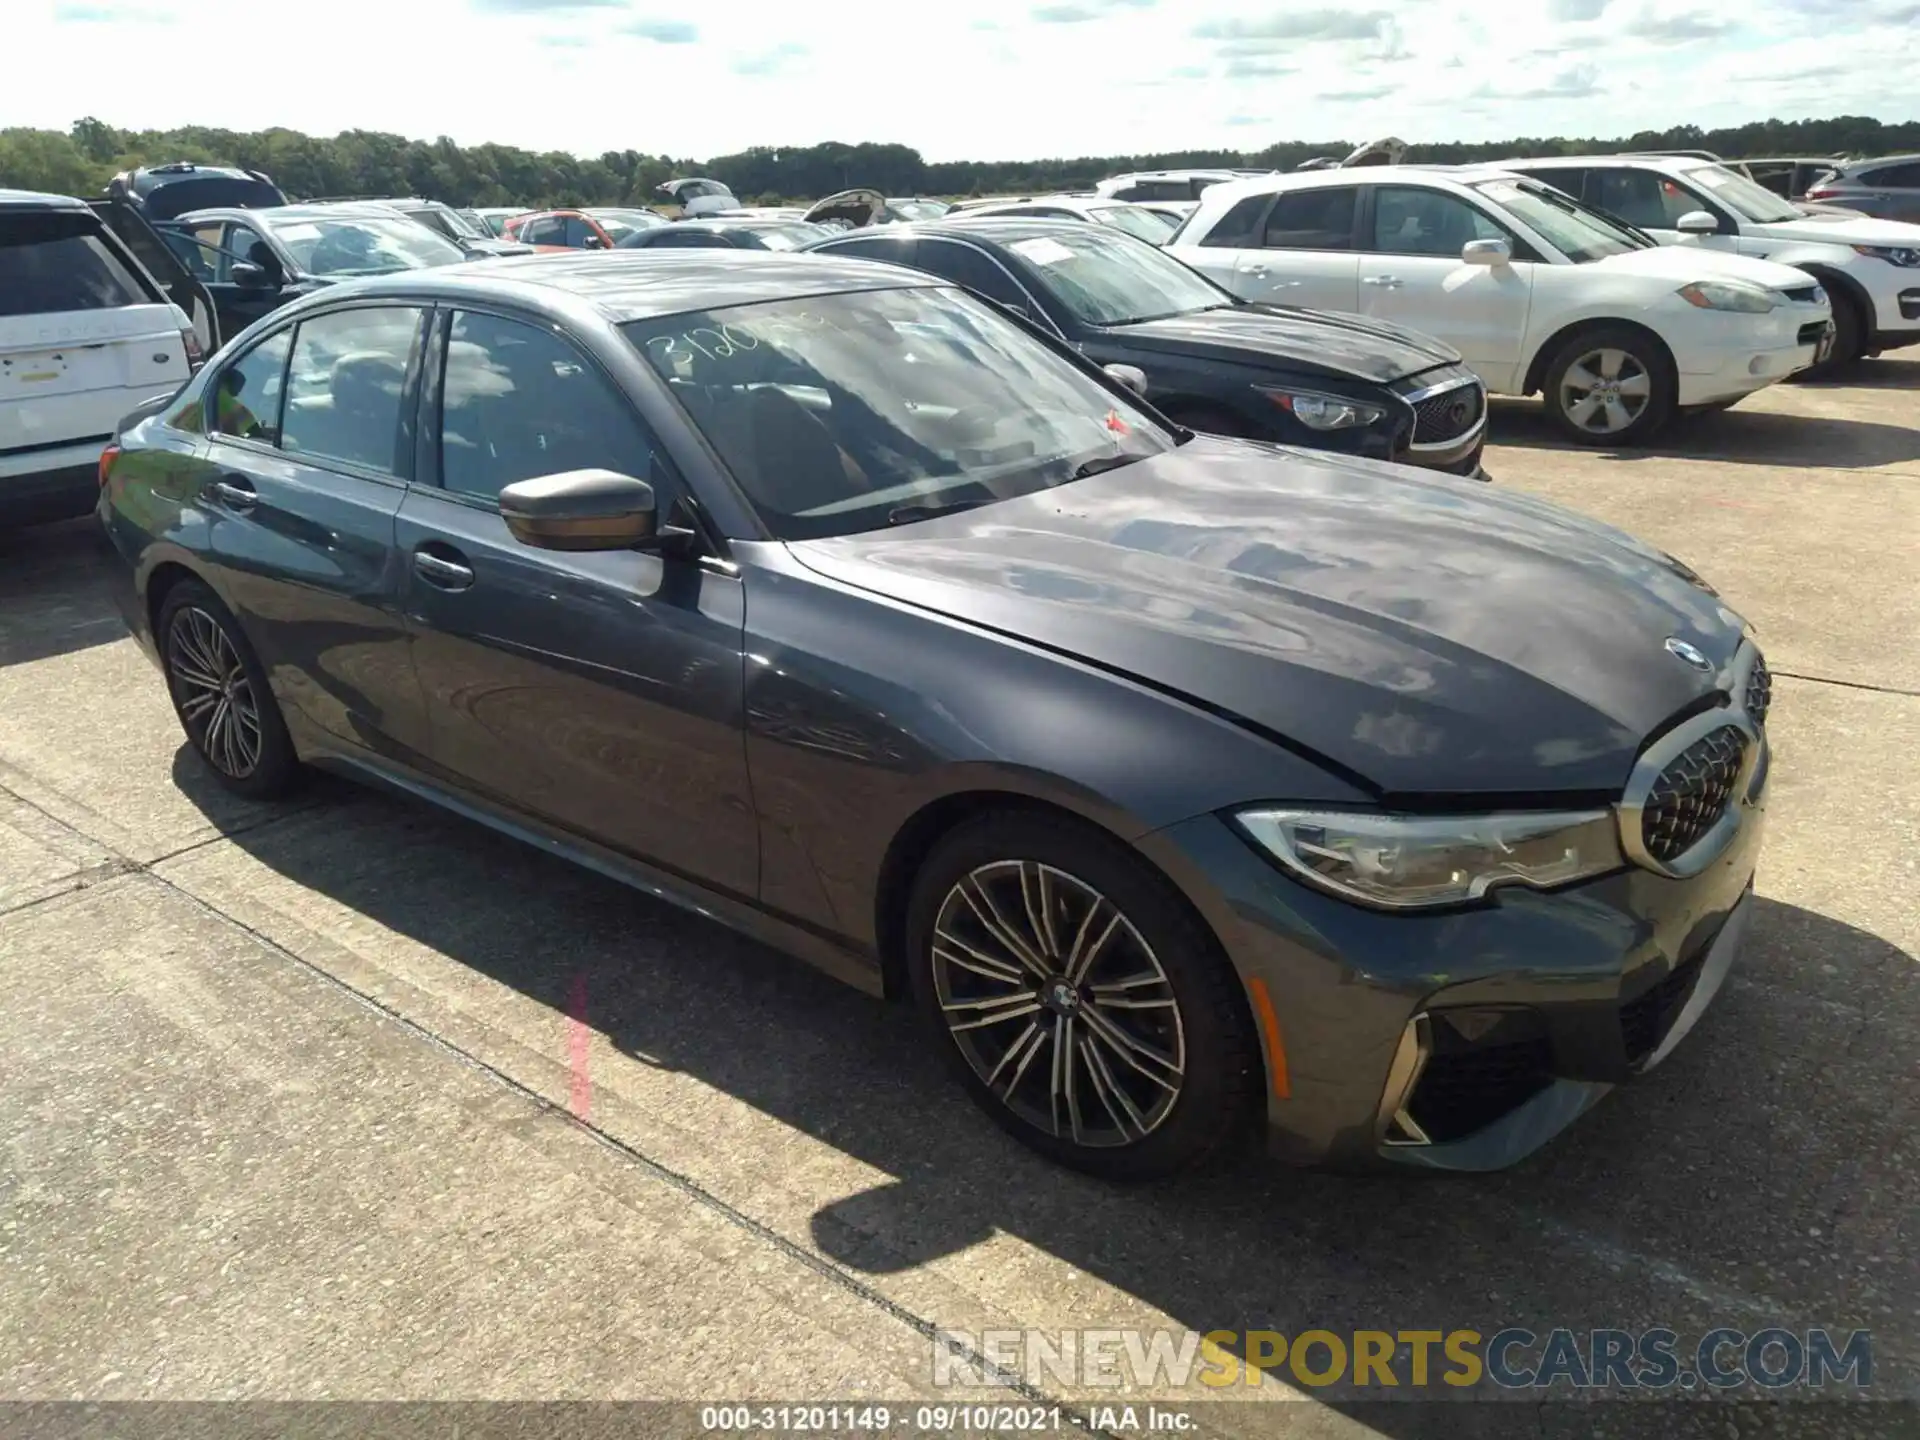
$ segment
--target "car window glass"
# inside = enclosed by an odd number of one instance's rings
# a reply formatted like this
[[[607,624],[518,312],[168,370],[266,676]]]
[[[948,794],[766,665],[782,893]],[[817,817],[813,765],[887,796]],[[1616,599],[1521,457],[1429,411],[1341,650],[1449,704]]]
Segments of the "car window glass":
[[[347,462],[392,475],[403,475],[411,441],[403,435],[402,410],[408,368],[417,337],[421,312],[417,308],[380,306],[339,311],[303,322],[298,326],[290,369],[281,444],[287,453]]]
[[[1858,177],[1865,183],[1873,186],[1893,188],[1920,188],[1920,162],[1880,168]]]
[[[1683,215],[1703,209],[1702,202],[1676,183],[1653,170],[1623,169],[1597,169],[1591,172],[1587,201],[1637,227],[1645,229],[1674,229]]]
[[[279,444],[281,409],[288,354],[294,334],[290,326],[265,339],[227,366],[209,389],[212,433]]]
[[[967,246],[945,241],[927,240],[920,243],[917,260],[918,267],[955,282],[1002,305],[1019,310],[1028,309],[1025,294],[1000,265],[982,252]]]
[[[154,303],[146,288],[96,233],[97,222],[90,215],[77,217],[30,215],[0,221],[0,316],[19,316],[105,309]]]
[[[1420,187],[1380,186],[1374,191],[1373,249],[1381,253],[1458,257],[1466,244],[1479,240],[1509,240],[1508,234],[1480,209],[1449,193]]]
[[[1272,197],[1265,194],[1257,194],[1242,199],[1229,209],[1198,242],[1202,247],[1223,248],[1254,248],[1257,244],[1256,231],[1264,211]]]
[[[702,230],[680,229],[664,234],[654,241],[654,245],[684,248],[731,248],[730,243],[723,237],[712,232]]]
[[[565,217],[563,232],[563,243],[572,248],[586,248],[590,238],[594,236],[594,231],[583,218],[576,216]]]
[[[442,485],[451,492],[494,502],[503,487],[520,480],[581,469],[602,469],[653,482],[663,514],[672,498],[659,492],[663,479],[652,461],[655,446],[632,407],[595,366],[550,330],[529,323],[473,312],[455,314],[449,335],[442,386],[440,464]]]
[[[557,217],[544,217],[524,224],[521,229],[520,238],[527,243],[556,245],[564,243],[564,226]]]
[[[1277,196],[1266,222],[1262,243],[1265,248],[1316,250],[1347,250],[1353,247],[1354,209],[1357,191],[1350,187],[1328,187],[1285,192]]]
[[[265,244],[256,233],[243,225],[229,225],[223,245],[224,253],[217,256],[216,281],[229,283],[233,281],[232,268],[238,259],[261,265],[263,269],[271,270],[272,266],[263,262],[262,257],[255,254],[255,246],[266,252]]]

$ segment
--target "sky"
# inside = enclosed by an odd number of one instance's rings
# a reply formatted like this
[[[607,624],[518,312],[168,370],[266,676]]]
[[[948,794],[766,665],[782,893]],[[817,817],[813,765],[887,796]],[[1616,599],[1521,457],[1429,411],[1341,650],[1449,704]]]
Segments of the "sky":
[[[1624,135],[1640,129],[1852,114],[1896,121],[1920,116],[1920,0],[1192,0],[955,0],[909,5],[850,0],[5,0],[9,46],[0,124],[63,128],[86,113],[128,130],[199,124],[249,131],[277,125],[320,135],[357,128],[593,155],[622,148],[699,160],[751,147],[863,141],[910,144],[931,160],[1144,153],[1322,139],[1497,140],[1526,135]],[[147,84],[75,85],[113,53],[131,56]]]

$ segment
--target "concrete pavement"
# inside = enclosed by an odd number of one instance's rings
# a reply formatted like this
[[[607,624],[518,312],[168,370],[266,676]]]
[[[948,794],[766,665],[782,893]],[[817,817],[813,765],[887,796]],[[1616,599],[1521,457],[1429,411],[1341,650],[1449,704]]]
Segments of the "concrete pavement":
[[[1631,458],[1562,448],[1527,406],[1500,407],[1489,464],[1499,484],[1549,495],[1627,527],[1694,563],[1756,624],[1778,675],[1771,830],[1749,951],[1711,1016],[1670,1061],[1518,1170],[1489,1178],[1356,1180],[1269,1169],[1141,1191],[1103,1187],[1032,1160],[966,1106],[902,1015],[730,934],[435,811],[324,781],[285,807],[246,806],[213,787],[183,747],[158,679],[106,610],[82,528],[0,540],[0,1396],[464,1398],[928,1395],[928,1328],[1392,1329],[1463,1326],[1872,1327],[1879,1383],[1916,1394],[1920,1079],[1920,874],[1920,364],[1881,362],[1850,387],[1782,387]],[[1633,1407],[1328,1407],[1290,1377],[1250,1388],[1307,1402],[1208,1412],[1211,1430],[1260,1435],[1481,1433],[1496,1408],[1544,1435],[1610,1433]],[[1793,1424],[1897,1425],[1894,1407],[1800,1406]]]

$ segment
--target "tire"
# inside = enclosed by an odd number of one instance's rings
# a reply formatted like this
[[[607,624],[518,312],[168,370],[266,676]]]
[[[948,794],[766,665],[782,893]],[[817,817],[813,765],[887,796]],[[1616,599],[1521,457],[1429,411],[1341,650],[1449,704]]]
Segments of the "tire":
[[[182,579],[168,591],[154,626],[174,709],[190,744],[219,782],[230,791],[254,800],[269,800],[289,792],[302,772],[283,718],[267,682],[265,672],[231,612],[205,583]]]
[[[1580,444],[1604,446],[1640,444],[1656,435],[1670,419],[1676,407],[1678,382],[1670,356],[1658,342],[1638,330],[1601,326],[1575,333],[1556,351],[1545,372],[1543,391],[1547,411],[1561,431]],[[1625,382],[1611,402],[1590,410],[1585,403],[1594,393],[1583,381],[1588,378],[1603,382]]]
[[[1148,1180],[1202,1168],[1232,1156],[1260,1118],[1265,1069],[1238,979],[1211,935],[1163,876],[1121,843],[1081,821],[1043,813],[1007,811],[978,816],[953,830],[935,847],[916,878],[907,916],[908,969],[915,1002],[971,1098],[997,1123],[1034,1150],[1071,1168],[1112,1180]],[[1049,947],[1028,897],[1048,896],[1039,913],[1053,918],[1051,953],[1030,964],[1000,936],[1009,932]],[[1090,961],[1075,987],[1064,983],[1077,943]]]
[[[1865,318],[1860,304],[1850,295],[1829,284],[1828,289],[1836,334],[1833,349],[1827,361],[1801,372],[1798,378],[1817,379],[1833,378],[1859,364],[1864,357],[1867,345]]]

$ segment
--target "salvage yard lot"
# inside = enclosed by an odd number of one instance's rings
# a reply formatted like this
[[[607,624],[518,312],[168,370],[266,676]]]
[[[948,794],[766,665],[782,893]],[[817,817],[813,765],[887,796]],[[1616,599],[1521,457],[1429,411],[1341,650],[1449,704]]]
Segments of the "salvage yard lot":
[[[159,681],[112,614],[86,524],[0,537],[0,1172],[0,1396],[36,1398],[901,1398],[932,1393],[927,1326],[1304,1330],[1599,1327],[1873,1329],[1876,1389],[1920,1394],[1920,1066],[1920,361],[1877,360],[1844,384],[1776,387],[1732,412],[1685,422],[1644,453],[1568,450],[1532,404],[1497,405],[1486,463],[1497,484],[1581,507],[1689,560],[1756,626],[1776,678],[1769,832],[1749,948],[1711,1015],[1668,1063],[1511,1173],[1451,1180],[1342,1178],[1248,1164],[1232,1176],[1129,1191],[1058,1171],[1001,1135],[948,1082],[909,1018],[722,930],[429,808],[322,780],[285,807],[252,807],[215,788],[186,750]],[[1209,1414],[1209,1427],[1246,1434],[1428,1433],[1431,1415],[1294,1406]],[[1587,1435],[1600,1423],[1584,1406],[1542,1406],[1538,1434]]]

